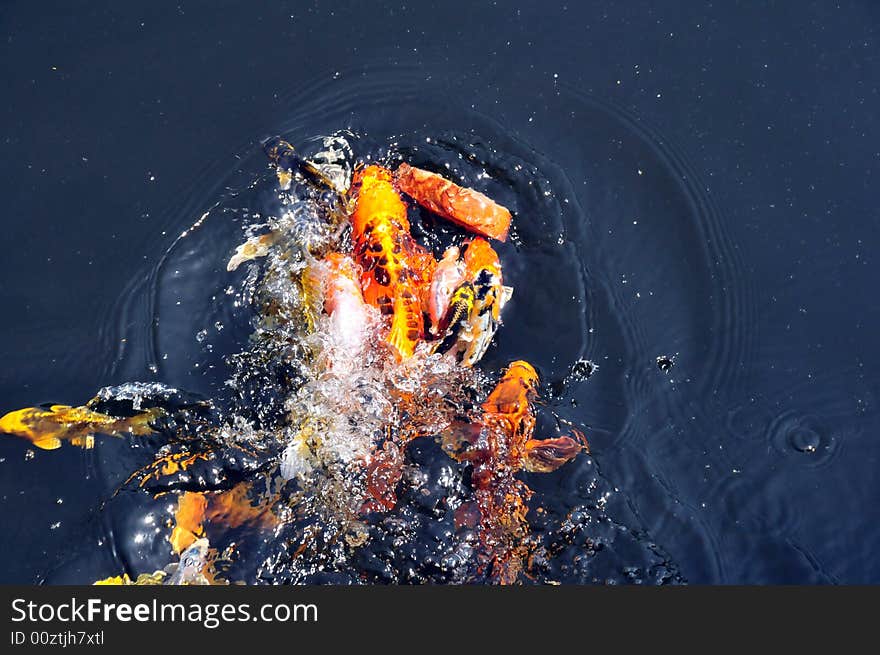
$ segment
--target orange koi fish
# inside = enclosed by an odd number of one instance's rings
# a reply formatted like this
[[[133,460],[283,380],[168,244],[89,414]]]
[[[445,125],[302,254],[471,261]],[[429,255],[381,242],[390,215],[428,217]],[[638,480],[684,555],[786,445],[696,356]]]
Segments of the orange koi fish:
[[[494,580],[503,584],[516,582],[529,553],[528,536],[527,503],[533,491],[515,476],[521,471],[548,473],[554,471],[589,448],[584,436],[575,430],[574,435],[540,440],[532,438],[536,422],[532,405],[539,382],[537,372],[527,361],[514,361],[481,406],[482,416],[478,423],[456,423],[442,437],[442,447],[453,459],[473,464],[471,479],[475,500],[459,507],[455,515],[455,525],[476,528],[482,547],[480,570],[488,570]],[[387,440],[383,448],[375,453],[366,470],[367,499],[361,513],[392,510],[397,501],[395,489],[403,473],[406,442],[399,444]],[[411,435],[415,438],[426,435]]]
[[[398,188],[414,199],[419,204],[433,212],[457,224],[483,236],[505,241],[508,235],[511,219],[510,211],[479,192],[459,186],[437,174],[402,163],[396,171],[395,178]]]
[[[119,418],[93,411],[87,406],[74,407],[63,405],[52,405],[47,408],[37,407],[25,408],[8,413],[0,419],[0,433],[11,434],[28,440],[39,449],[50,450],[60,448],[63,441],[88,449],[94,447],[94,434],[98,433],[119,437],[126,435],[147,435],[155,432],[149,424],[164,413],[162,409],[151,409],[127,418]]]
[[[355,173],[353,186],[357,194],[356,206],[351,218],[355,258],[362,268],[361,283],[364,299],[369,304],[379,308],[382,313],[392,315],[391,329],[387,339],[401,360],[414,354],[415,346],[424,335],[421,294],[429,285],[436,263],[432,255],[412,238],[405,205],[392,184],[392,174],[388,169],[375,165],[371,165]]]
[[[206,534],[206,524],[220,526],[224,529],[234,529],[246,524],[260,528],[270,528],[276,526],[279,520],[272,510],[275,497],[253,500],[250,496],[251,484],[245,480],[227,491],[209,492],[195,492],[187,491],[178,497],[178,505],[175,514],[175,524],[169,539],[175,553],[180,553]]]
[[[536,423],[532,406],[538,383],[538,374],[527,361],[515,361],[509,367],[501,380],[482,405],[483,414],[482,425],[477,429],[461,429],[446,438],[443,448],[456,459],[473,463],[472,484],[475,490],[476,505],[464,505],[456,515],[457,523],[477,526],[484,552],[484,566],[488,566],[494,579],[503,584],[514,583],[521,571],[527,550],[524,540],[528,535],[527,502],[532,493],[526,484],[514,476],[520,471],[551,472],[572,459],[582,450],[589,450],[586,441],[581,434],[537,441],[531,437]]]

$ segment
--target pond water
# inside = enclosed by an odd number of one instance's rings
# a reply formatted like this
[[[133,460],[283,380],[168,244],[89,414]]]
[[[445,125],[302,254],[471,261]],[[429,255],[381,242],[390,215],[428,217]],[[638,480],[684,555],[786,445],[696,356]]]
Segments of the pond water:
[[[357,160],[401,158],[481,189],[513,211],[512,238],[498,247],[506,282],[516,289],[495,340],[478,367],[494,378],[514,359],[528,359],[542,375],[537,430],[550,437],[566,425],[584,430],[592,450],[550,474],[520,474],[534,492],[529,524],[552,554],[531,579],[569,583],[875,583],[880,581],[878,511],[880,312],[872,299],[880,223],[872,186],[878,162],[877,6],[870,2],[767,7],[634,3],[513,4],[277,3],[255,10],[241,4],[183,2],[172,8],[135,9],[108,3],[42,15],[38,7],[15,2],[0,9],[5,112],[0,165],[6,241],[0,286],[6,319],[1,323],[0,413],[43,403],[83,404],[100,388],[135,381],[163,383],[258,424],[267,398],[232,391],[228,379],[243,372],[228,358],[248,348],[254,315],[241,301],[249,269],[229,273],[225,265],[247,229],[279,211],[261,140],[276,133],[313,155],[324,135],[345,134]],[[162,439],[98,437],[95,449],[35,450],[22,440],[0,438],[2,583],[87,583],[113,574],[152,571],[169,563],[167,500],[188,484],[145,490],[124,484],[131,472],[152,461]],[[340,554],[331,543],[295,557],[296,535],[314,528],[302,516],[280,531],[239,535],[229,577],[250,582],[461,582],[448,558],[465,558],[438,507],[449,493],[449,475],[468,480],[432,440],[420,440],[408,452],[412,472],[391,515],[372,519],[368,543]],[[413,209],[415,236],[437,245],[459,234],[447,224]],[[249,472],[229,463],[224,485]],[[253,384],[268,394],[265,376]]]

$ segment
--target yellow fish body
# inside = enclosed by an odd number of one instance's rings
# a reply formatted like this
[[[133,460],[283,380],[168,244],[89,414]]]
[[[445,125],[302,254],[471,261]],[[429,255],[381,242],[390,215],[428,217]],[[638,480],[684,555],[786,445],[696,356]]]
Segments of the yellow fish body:
[[[46,450],[53,450],[61,447],[63,441],[85,448],[92,448],[94,444],[94,434],[99,433],[120,437],[125,434],[146,435],[155,432],[149,423],[164,413],[162,409],[151,409],[127,418],[119,418],[93,411],[86,406],[74,407],[63,405],[52,405],[48,408],[38,407],[31,407],[9,412],[0,419],[0,433],[11,434],[28,440],[36,447]]]

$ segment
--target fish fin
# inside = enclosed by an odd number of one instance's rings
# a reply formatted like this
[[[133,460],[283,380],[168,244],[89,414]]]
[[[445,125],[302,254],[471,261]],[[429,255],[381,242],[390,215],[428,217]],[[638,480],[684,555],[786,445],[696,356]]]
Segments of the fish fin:
[[[281,190],[285,191],[289,190],[291,185],[293,176],[290,170],[279,167],[277,169],[277,176]]]
[[[418,306],[409,305],[405,299],[397,299],[395,304],[391,327],[387,342],[396,350],[401,359],[407,359],[413,355],[417,341],[421,338],[424,326],[422,314]]]
[[[502,286],[501,294],[499,300],[499,309],[503,309],[503,308],[507,303],[511,299],[514,292],[514,288],[510,286]]]
[[[163,408],[158,407],[154,407],[131,417],[125,420],[129,432],[134,435],[143,436],[151,434],[156,431],[150,424],[157,419],[167,414]],[[117,433],[112,436],[122,436]]]
[[[280,235],[277,231],[274,231],[249,238],[246,242],[237,247],[236,251],[227,264],[227,271],[235,271],[243,262],[266,256],[269,252],[271,246],[275,244]]]
[[[523,465],[524,469],[531,472],[546,473],[554,471],[577,456],[586,447],[580,441],[570,437],[563,437],[540,440],[530,439],[525,445],[525,455]]]
[[[52,436],[44,436],[33,439],[32,443],[37,447],[44,450],[52,450],[60,448],[62,444],[61,440],[59,438]]]

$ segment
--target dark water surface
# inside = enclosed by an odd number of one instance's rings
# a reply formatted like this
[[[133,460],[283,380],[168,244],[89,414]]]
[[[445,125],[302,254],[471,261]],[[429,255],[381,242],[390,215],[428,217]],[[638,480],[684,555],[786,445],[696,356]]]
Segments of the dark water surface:
[[[45,402],[80,404],[106,385],[155,380],[214,398],[224,395],[222,356],[243,348],[249,331],[221,297],[233,280],[224,267],[250,213],[265,210],[259,188],[268,179],[259,139],[278,132],[307,149],[312,137],[347,129],[359,134],[359,156],[396,150],[415,163],[448,164],[457,178],[476,184],[479,167],[493,174],[491,193],[515,212],[515,238],[500,249],[506,278],[518,289],[482,368],[495,372],[516,357],[535,362],[545,381],[539,426],[552,427],[553,417],[585,428],[593,452],[551,475],[526,478],[550,516],[564,517],[570,539],[550,577],[565,582],[880,583],[880,483],[876,474],[880,449],[880,311],[874,299],[880,226],[875,190],[880,151],[877,30],[880,11],[875,3],[662,3],[408,3],[273,3],[255,10],[247,3],[185,2],[160,8],[6,3],[0,10],[3,127],[0,180],[5,244],[0,273],[1,323],[0,413]],[[167,544],[136,542],[137,496],[107,500],[132,470],[150,460],[149,446],[102,438],[93,452],[69,448],[27,456],[26,441],[0,438],[1,582],[84,582],[120,572],[159,569],[168,559]],[[448,461],[427,443],[411,454],[427,471]],[[381,581],[375,558],[353,563]],[[581,359],[598,365],[590,377],[577,374]],[[203,229],[178,239],[206,211]],[[279,580],[321,581],[284,571]]]

